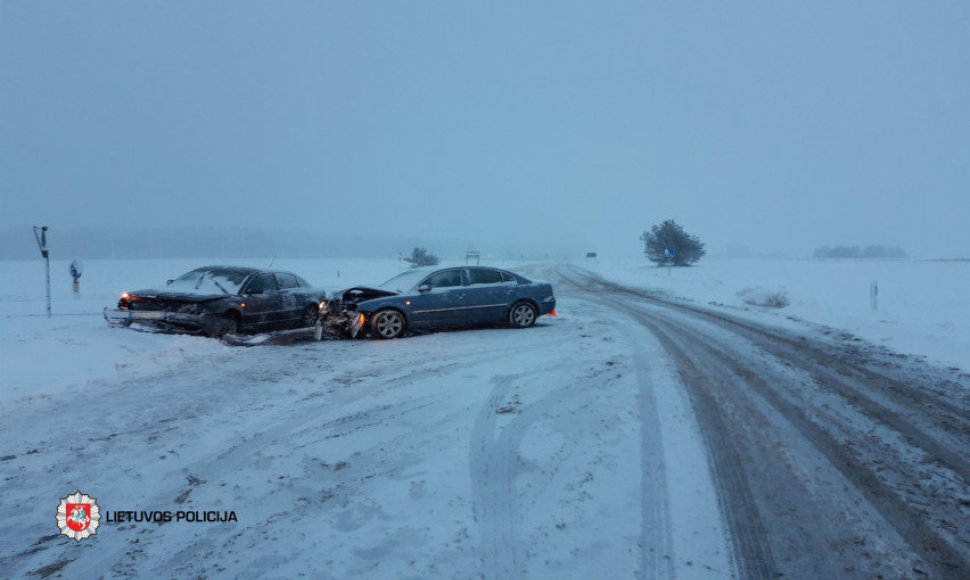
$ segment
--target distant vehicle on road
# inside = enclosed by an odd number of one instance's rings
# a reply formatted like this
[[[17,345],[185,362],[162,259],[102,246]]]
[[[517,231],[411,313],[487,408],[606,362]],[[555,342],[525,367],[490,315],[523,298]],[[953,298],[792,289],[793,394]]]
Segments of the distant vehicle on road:
[[[407,271],[376,287],[353,287],[335,294],[321,313],[324,331],[333,334],[355,337],[363,333],[383,339],[397,338],[409,330],[431,330],[494,323],[506,323],[512,327],[523,328],[532,326],[539,316],[553,313],[556,303],[552,286],[545,282],[535,282],[515,273],[488,267],[469,266],[433,270],[421,269]]]
[[[118,326],[142,325],[162,330],[202,334],[219,338],[228,333],[242,333],[289,329],[315,325],[319,317],[319,307],[326,297],[325,291],[310,286],[304,279],[290,272],[269,271],[242,267],[210,266],[196,269],[168,282],[164,290],[149,289],[122,293],[116,309],[105,308],[104,315],[109,325]]]

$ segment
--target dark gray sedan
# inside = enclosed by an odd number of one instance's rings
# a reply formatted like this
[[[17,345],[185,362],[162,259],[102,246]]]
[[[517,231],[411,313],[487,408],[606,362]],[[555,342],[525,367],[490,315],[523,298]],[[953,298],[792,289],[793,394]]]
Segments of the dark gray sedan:
[[[104,309],[104,318],[112,326],[129,326],[134,323],[162,330],[205,334],[215,336],[243,332],[249,333],[314,326],[319,315],[319,306],[325,298],[325,291],[310,286],[304,279],[292,273],[261,270],[241,267],[211,266],[193,270],[174,280],[169,280],[165,289],[149,289],[122,293],[116,309]]]
[[[417,269],[405,272],[376,287],[353,287],[335,294],[321,313],[324,330],[330,334],[355,337],[364,332],[383,339],[397,338],[410,329],[429,330],[495,323],[505,323],[516,328],[532,327],[538,317],[554,312],[556,302],[551,285],[545,282],[534,282],[520,275],[500,269],[477,267],[455,267],[436,270]]]

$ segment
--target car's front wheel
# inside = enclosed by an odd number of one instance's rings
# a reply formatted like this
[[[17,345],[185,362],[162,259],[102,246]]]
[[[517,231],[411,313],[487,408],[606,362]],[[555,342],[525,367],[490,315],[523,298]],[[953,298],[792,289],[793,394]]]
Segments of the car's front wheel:
[[[534,325],[537,317],[537,310],[533,305],[527,302],[520,302],[513,305],[509,312],[508,321],[511,326],[517,328],[526,328]]]
[[[226,313],[221,317],[214,316],[208,319],[207,330],[205,330],[206,335],[213,338],[221,338],[227,334],[238,334],[240,330],[240,316],[236,313],[231,311]]]
[[[319,309],[317,305],[311,304],[305,308],[303,318],[303,325],[306,327],[314,327],[317,323],[319,319]]]
[[[371,320],[371,330],[379,339],[391,339],[400,337],[404,331],[406,326],[406,322],[402,313],[396,310],[390,309],[381,310],[374,314]]]
[[[225,314],[225,323],[222,330],[222,336],[229,334],[237,334],[241,333],[242,329],[241,319],[239,313],[234,311],[230,311]]]

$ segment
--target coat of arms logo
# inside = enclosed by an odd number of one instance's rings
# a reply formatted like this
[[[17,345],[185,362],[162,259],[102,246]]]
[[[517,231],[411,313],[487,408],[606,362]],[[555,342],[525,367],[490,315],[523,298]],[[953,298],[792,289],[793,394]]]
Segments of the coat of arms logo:
[[[95,534],[99,525],[100,511],[96,500],[78,491],[61,499],[57,511],[57,523],[60,533],[79,542]]]

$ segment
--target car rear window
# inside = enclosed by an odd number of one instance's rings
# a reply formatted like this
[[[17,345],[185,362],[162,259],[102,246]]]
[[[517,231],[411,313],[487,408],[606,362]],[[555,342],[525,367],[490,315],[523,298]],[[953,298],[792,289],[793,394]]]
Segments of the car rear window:
[[[502,278],[502,282],[507,283],[511,282],[512,283],[516,283],[517,281],[515,277],[511,274],[507,272],[500,272]]]
[[[503,282],[503,277],[500,271],[488,269],[480,269],[474,268],[469,270],[470,278],[470,284],[497,284]]]

